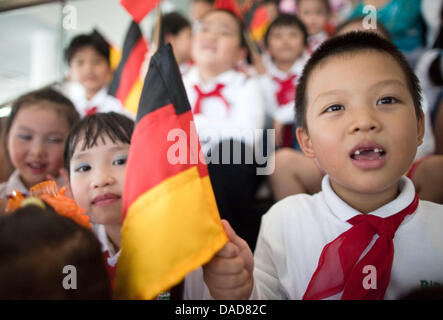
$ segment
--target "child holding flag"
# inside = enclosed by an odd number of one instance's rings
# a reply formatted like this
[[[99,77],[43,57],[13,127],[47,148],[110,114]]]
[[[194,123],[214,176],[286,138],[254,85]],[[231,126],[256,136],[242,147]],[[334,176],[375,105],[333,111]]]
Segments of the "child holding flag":
[[[404,57],[392,43],[372,33],[354,32],[330,40],[314,53],[305,68],[297,90],[297,137],[306,156],[315,159],[327,174],[322,180],[322,191],[314,195],[299,194],[278,202],[263,218],[254,258],[254,277],[251,273],[252,255],[233,232],[230,236],[231,241],[204,268],[204,279],[213,298],[308,299],[397,299],[420,287],[425,282],[443,283],[443,236],[441,232],[443,206],[431,202],[419,200],[412,181],[404,176],[413,161],[424,134],[424,123],[418,79]]]

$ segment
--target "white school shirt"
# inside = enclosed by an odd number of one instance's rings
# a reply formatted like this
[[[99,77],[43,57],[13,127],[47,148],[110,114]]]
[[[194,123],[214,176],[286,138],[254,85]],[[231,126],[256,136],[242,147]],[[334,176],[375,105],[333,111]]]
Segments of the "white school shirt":
[[[276,204],[263,216],[255,253],[254,287],[251,299],[302,299],[313,274],[317,267],[319,258],[324,246],[353,226],[346,221],[359,213],[338,197],[331,188],[329,177],[325,176],[322,181],[322,191],[314,195],[299,194],[285,198]],[[397,299],[426,283],[443,284],[443,234],[441,230],[443,223],[443,206],[426,201],[420,201],[415,213],[406,217],[398,229],[393,240],[394,246],[394,256],[390,280],[384,299]],[[402,176],[399,185],[401,192],[396,199],[371,213],[381,217],[387,217],[400,211],[409,205],[413,200],[415,193],[412,181]],[[331,299],[340,299],[340,292]]]
[[[286,124],[294,123],[295,119],[295,99],[283,105],[279,105],[276,95],[280,90],[280,85],[278,81],[273,78],[275,77],[284,80],[293,75],[296,75],[293,82],[295,89],[303,71],[303,69],[310,56],[305,50],[300,57],[293,64],[288,72],[283,71],[277,68],[270,55],[266,54],[263,55],[263,60],[267,73],[266,75],[261,77],[262,90],[271,91],[275,101],[270,112],[271,117],[275,120],[281,123]]]
[[[325,41],[330,37],[326,31],[322,31],[320,32],[315,34],[308,37],[308,45],[309,51],[311,54]]]
[[[104,87],[97,92],[90,100],[87,99],[85,90],[80,84],[76,83],[70,83],[67,90],[67,94],[75,106],[81,117],[85,116],[88,109],[95,107],[97,108],[97,112],[116,112],[124,115],[134,120],[136,115],[125,109],[119,100],[113,96],[109,95],[107,92],[108,88]]]
[[[213,91],[218,83],[225,84],[225,87],[220,91],[229,104],[229,108],[227,108],[224,102],[219,97],[210,97],[202,99],[201,106],[201,113],[194,115],[195,126],[200,139],[202,150],[205,153],[213,146],[217,144],[223,139],[227,139],[231,138],[244,141],[247,144],[252,146],[256,144],[258,138],[254,138],[254,129],[262,129],[264,126],[264,101],[257,78],[249,77],[244,73],[233,70],[226,71],[204,84],[201,78],[198,69],[194,66],[183,76],[183,80],[186,92],[192,109],[194,109],[198,95],[193,85],[198,85],[201,91],[205,93]],[[252,134],[244,134],[240,130],[246,130]]]
[[[20,174],[18,170],[14,170],[14,172],[12,173],[7,181],[0,184],[0,198],[3,199],[7,199],[8,195],[10,195],[14,190],[18,190],[21,194],[25,194],[29,196],[29,190],[24,184],[20,178]],[[63,186],[64,182],[63,178],[60,176],[55,180],[59,188]]]
[[[121,250],[117,252],[116,252],[114,247],[110,240],[109,239],[106,233],[105,226],[101,224],[94,224],[92,228],[93,232],[101,243],[102,251],[103,253],[107,253],[107,264],[111,267],[116,267]]]

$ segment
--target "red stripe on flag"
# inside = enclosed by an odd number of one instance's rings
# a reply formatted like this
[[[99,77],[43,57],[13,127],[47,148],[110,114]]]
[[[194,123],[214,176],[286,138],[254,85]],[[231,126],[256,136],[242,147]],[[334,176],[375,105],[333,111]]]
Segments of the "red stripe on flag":
[[[265,25],[271,23],[270,19],[269,14],[265,7],[264,6],[260,6],[255,12],[252,21],[250,25],[250,30],[252,31],[256,29],[260,28]]]
[[[144,39],[140,38],[134,47],[127,60],[120,76],[120,80],[118,89],[115,96],[123,103],[127,97],[131,89],[139,76],[141,67],[145,58],[147,51],[147,45]]]
[[[131,140],[131,146],[127,162],[132,167],[128,167],[126,173],[125,184],[123,196],[123,220],[129,207],[140,195],[162,182],[162,181],[196,165],[201,177],[208,175],[206,164],[200,162],[198,156],[200,149],[200,145],[195,127],[190,128],[191,121],[193,121],[192,112],[189,111],[178,116],[176,113],[173,105],[169,104],[148,114],[141,119],[137,124]],[[186,141],[186,145],[181,145],[181,152],[186,151],[185,159],[184,163],[171,164],[171,159],[168,159],[168,150],[175,160],[179,157],[179,153],[174,153],[170,150],[175,150],[172,146],[176,147],[180,143],[178,141]],[[176,138],[180,134],[185,135],[183,139]],[[168,134],[170,134],[173,141],[168,141]]]
[[[140,23],[143,18],[161,1],[159,0],[121,0],[120,3],[128,12],[134,19],[137,23]]]

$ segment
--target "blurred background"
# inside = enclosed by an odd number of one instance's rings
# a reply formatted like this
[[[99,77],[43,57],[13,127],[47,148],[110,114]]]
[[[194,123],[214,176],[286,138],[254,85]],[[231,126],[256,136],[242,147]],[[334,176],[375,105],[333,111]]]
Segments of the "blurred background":
[[[73,36],[80,33],[87,33],[96,28],[114,47],[122,48],[124,37],[131,20],[130,16],[120,4],[120,0],[73,0],[69,1],[55,0],[0,0],[0,107],[7,105],[11,100],[28,91],[51,84],[62,82],[67,72],[67,66],[63,59],[63,51]],[[164,0],[162,4],[162,12],[176,10],[186,15],[190,0]],[[151,12],[140,24],[144,36],[150,37],[155,19],[155,12]],[[0,113],[8,112],[5,108],[0,108]]]

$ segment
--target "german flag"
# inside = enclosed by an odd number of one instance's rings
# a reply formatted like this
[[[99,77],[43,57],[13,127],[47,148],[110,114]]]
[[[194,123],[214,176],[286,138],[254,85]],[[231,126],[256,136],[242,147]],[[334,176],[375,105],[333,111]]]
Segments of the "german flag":
[[[268,27],[270,26],[271,20],[268,12],[264,6],[259,6],[255,11],[250,25],[249,28],[251,35],[254,41],[259,42],[263,39]]]
[[[143,36],[139,26],[135,21],[132,21],[125,38],[123,48],[122,57],[116,70],[109,86],[108,93],[120,100],[124,107],[136,115],[143,84],[140,78],[140,71],[148,50],[148,46]]]
[[[128,12],[133,18],[136,23],[140,23],[143,19],[161,0],[121,0],[120,3]]]
[[[169,44],[160,48],[151,59],[149,69],[144,84],[137,115],[135,128],[128,157],[123,199],[122,249],[117,268],[116,281],[116,299],[151,299],[180,282],[189,273],[210,260],[215,253],[222,248],[228,240],[221,223],[206,164],[199,161],[200,147],[189,102],[186,95],[178,66],[173,55],[172,48]],[[177,134],[180,152],[184,152],[188,160],[175,164],[168,157],[178,144],[168,136],[173,132]]]

